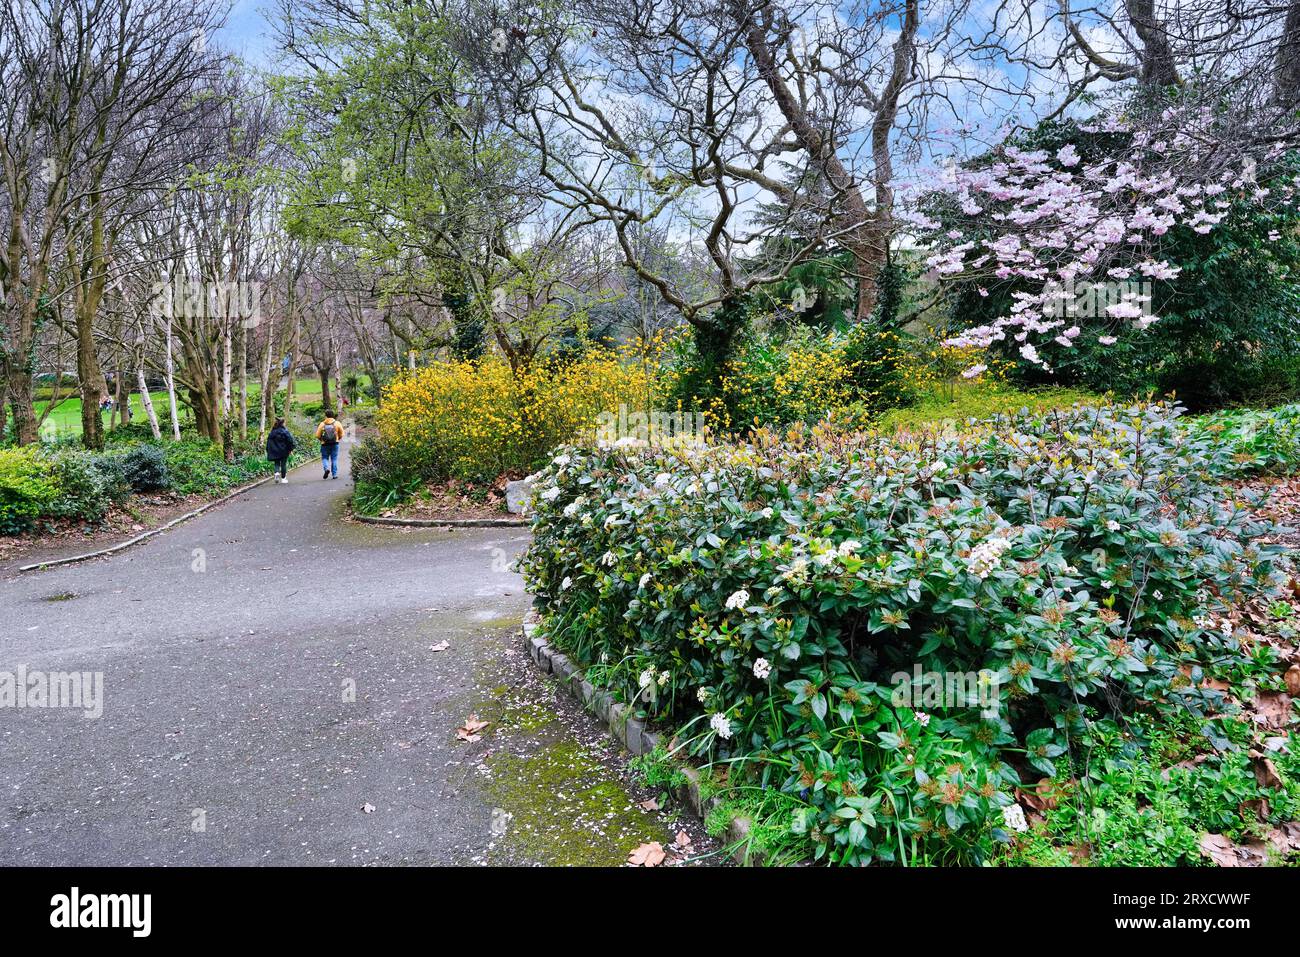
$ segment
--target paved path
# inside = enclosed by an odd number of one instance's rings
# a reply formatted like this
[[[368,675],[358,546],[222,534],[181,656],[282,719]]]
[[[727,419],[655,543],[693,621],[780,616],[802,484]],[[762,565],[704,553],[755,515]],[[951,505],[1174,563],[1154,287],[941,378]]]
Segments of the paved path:
[[[634,807],[645,796],[630,786],[600,729],[529,668],[516,627],[528,603],[520,577],[506,567],[528,540],[519,529],[399,530],[343,522],[348,480],[322,481],[316,465],[293,472],[289,485],[267,485],[115,557],[0,581],[0,671],[103,672],[104,705],[98,720],[67,708],[0,708],[0,864],[619,863],[641,840],[670,840],[664,819]],[[454,730],[473,712],[492,722],[478,741],[458,742]]]

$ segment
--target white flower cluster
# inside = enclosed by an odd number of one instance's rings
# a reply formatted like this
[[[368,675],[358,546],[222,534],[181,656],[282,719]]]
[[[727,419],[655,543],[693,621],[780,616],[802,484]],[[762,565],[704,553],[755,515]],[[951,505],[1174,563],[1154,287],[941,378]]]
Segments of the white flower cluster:
[[[807,558],[801,556],[794,559],[791,563],[789,568],[780,575],[783,580],[797,584],[802,584],[807,581],[809,564]]]
[[[725,605],[727,609],[735,610],[739,609],[743,610],[748,604],[750,600],[750,595],[748,591],[744,589],[740,589],[727,598]]]
[[[771,675],[771,664],[767,659],[759,657],[753,664],[753,673],[755,677],[761,680],[765,680]]]
[[[974,547],[967,561],[969,572],[983,580],[1001,564],[1002,555],[1011,545],[1011,541],[1007,538],[995,536],[985,540]]]
[[[732,730],[730,722],[724,714],[716,713],[710,717],[710,726],[715,733],[721,738],[729,740],[732,736]]]
[[[1019,832],[1024,832],[1028,830],[1029,826],[1022,807],[1018,804],[1012,804],[1002,808],[1002,813],[1004,824],[1010,829]]]

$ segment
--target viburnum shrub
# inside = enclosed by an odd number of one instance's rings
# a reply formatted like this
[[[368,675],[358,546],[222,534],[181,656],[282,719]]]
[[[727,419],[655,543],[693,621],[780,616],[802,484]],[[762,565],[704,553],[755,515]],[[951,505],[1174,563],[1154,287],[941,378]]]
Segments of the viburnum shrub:
[[[1024,825],[1011,796],[1022,779],[1051,776],[1090,713],[1120,713],[1137,707],[1186,708],[1199,715],[1224,706],[1220,693],[1202,684],[1202,666],[1238,646],[1222,615],[1229,605],[1276,588],[1275,552],[1243,496],[1219,483],[1244,467],[1210,432],[1186,428],[1177,407],[1156,404],[1123,408],[1084,408],[977,423],[957,435],[842,435],[819,429],[757,434],[745,445],[660,447],[621,442],[613,447],[561,450],[537,485],[532,544],[522,564],[552,640],[651,717],[676,730],[681,746],[726,768],[730,787],[778,788],[799,802],[794,828],[807,836],[811,856],[836,863],[982,861],[1007,829]],[[942,697],[923,678],[978,674],[978,687]]]

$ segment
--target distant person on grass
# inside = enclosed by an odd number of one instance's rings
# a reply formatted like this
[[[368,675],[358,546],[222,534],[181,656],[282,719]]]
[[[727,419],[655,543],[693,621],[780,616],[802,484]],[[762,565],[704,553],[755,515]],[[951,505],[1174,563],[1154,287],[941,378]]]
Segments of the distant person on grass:
[[[326,410],[324,419],[318,426],[316,430],[316,438],[321,442],[321,454],[323,469],[323,479],[338,479],[338,458],[339,442],[343,435],[344,428],[341,423],[334,419],[332,411]]]
[[[287,484],[287,460],[296,447],[295,440],[287,429],[283,418],[277,418],[274,425],[267,438],[266,447],[267,458],[275,466],[275,470],[278,474],[276,481],[281,484]]]

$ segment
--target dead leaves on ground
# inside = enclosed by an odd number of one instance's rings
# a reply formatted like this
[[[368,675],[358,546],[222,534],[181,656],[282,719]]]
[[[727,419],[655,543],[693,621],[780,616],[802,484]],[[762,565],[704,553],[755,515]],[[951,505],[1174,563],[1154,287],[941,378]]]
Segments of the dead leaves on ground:
[[[1042,811],[1055,809],[1071,785],[1056,782],[1049,778],[1044,777],[1039,780],[1032,791],[1027,791],[1023,789],[1016,789],[1017,801],[1033,811]]]
[[[1289,722],[1292,711],[1292,696],[1286,692],[1260,691],[1246,709],[1246,716],[1256,724],[1267,728],[1280,730],[1285,728]]]
[[[660,842],[650,842],[641,844],[629,854],[627,865],[637,867],[660,867],[668,858],[669,851],[681,858],[693,854],[695,850],[693,840],[687,831],[679,830],[667,851]]]
[[[1277,858],[1300,852],[1300,822],[1288,822],[1269,831],[1261,838],[1254,838],[1243,844],[1236,844],[1222,834],[1205,834],[1200,841],[1200,852],[1220,867],[1252,867],[1263,866]]]
[[[462,726],[457,729],[456,736],[458,740],[466,742],[474,742],[479,740],[481,736],[480,732],[488,726],[489,722],[479,720],[476,714],[471,714]]]
[[[629,854],[628,862],[631,866],[644,867],[655,867],[661,865],[666,858],[666,852],[658,841],[641,844]]]
[[[1300,664],[1294,664],[1284,673],[1284,680],[1289,694],[1293,697],[1300,697]]]

